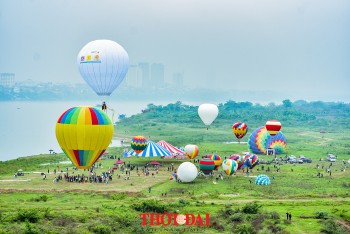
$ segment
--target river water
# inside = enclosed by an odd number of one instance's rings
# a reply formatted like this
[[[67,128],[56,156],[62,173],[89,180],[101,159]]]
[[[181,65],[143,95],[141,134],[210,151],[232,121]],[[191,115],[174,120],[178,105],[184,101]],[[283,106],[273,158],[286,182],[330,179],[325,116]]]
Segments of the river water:
[[[0,161],[3,161],[23,156],[27,156],[39,154],[48,154],[50,149],[58,153],[62,151],[56,140],[55,131],[55,126],[56,122],[62,113],[71,107],[83,105],[95,106],[101,103],[78,102],[30,102],[17,101],[15,102],[0,102],[1,111],[0,118]],[[128,102],[125,101],[121,102],[113,102],[107,103],[110,108],[114,110],[114,116],[111,110],[107,111],[112,119],[116,121],[119,114],[126,114],[127,117],[141,112],[150,102],[138,102],[132,101]],[[114,138],[111,146],[119,146],[120,142]],[[151,102],[156,105],[165,105],[170,102]]]

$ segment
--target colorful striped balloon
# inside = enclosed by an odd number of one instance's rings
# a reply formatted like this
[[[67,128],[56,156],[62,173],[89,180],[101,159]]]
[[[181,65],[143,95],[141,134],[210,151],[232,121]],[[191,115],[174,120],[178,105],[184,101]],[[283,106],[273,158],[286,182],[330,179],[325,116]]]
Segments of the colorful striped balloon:
[[[282,132],[277,132],[279,133],[274,136],[270,136],[265,127],[259,127],[251,134],[248,140],[248,147],[252,153],[257,154],[266,154],[267,148],[271,148],[275,149],[275,153],[277,154],[281,154],[286,152],[287,142],[286,144],[286,139],[283,134]]]
[[[220,156],[216,154],[211,154],[213,155],[209,155],[208,158],[214,161],[215,165],[215,168],[213,169],[217,170],[220,165],[222,164],[222,160]]]
[[[203,158],[205,159],[200,160],[199,165],[200,170],[205,174],[207,175],[211,173],[214,169],[216,165],[215,165],[214,161],[208,158]]]
[[[73,107],[64,112],[59,118],[56,124],[56,138],[63,151],[70,159],[75,166],[80,169],[87,169],[91,167],[105,151],[112,140],[114,128],[112,123],[107,114],[101,111],[100,109],[92,107]]]
[[[269,134],[272,136],[276,135],[280,130],[282,126],[280,122],[276,120],[270,120],[266,122],[265,127]]]
[[[136,136],[132,138],[131,143],[131,148],[138,154],[142,152],[147,146],[147,141],[145,137],[138,135],[140,136]]]

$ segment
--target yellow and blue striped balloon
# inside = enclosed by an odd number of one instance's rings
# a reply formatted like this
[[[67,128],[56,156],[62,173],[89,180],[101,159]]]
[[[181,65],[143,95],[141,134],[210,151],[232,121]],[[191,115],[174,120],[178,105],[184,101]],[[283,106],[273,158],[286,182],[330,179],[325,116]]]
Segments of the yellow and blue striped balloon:
[[[112,122],[106,113],[97,108],[91,107],[73,107],[64,112],[57,121],[56,126],[56,138],[63,151],[70,159],[75,166],[80,169],[88,169],[95,163],[104,152],[106,150],[112,139],[114,130]]]

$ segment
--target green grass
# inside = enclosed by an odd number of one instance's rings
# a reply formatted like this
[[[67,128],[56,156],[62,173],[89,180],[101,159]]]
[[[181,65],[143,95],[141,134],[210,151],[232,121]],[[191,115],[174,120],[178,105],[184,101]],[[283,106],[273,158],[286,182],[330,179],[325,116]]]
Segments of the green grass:
[[[209,212],[214,222],[211,228],[198,229],[198,233],[232,233],[241,223],[231,223],[230,218],[220,215],[225,207],[230,206],[234,209],[240,209],[245,205],[255,201],[262,206],[260,215],[264,217],[262,224],[265,230],[269,227],[279,228],[286,233],[320,233],[322,226],[322,220],[316,218],[316,212],[326,212],[329,218],[350,222],[350,169],[348,163],[345,172],[342,159],[349,160],[349,130],[339,130],[322,134],[313,129],[284,127],[283,131],[288,141],[288,155],[304,155],[314,161],[310,164],[291,165],[287,164],[279,165],[281,171],[277,172],[273,165],[264,165],[264,170],[270,167],[270,172],[262,171],[262,165],[256,166],[250,176],[255,176],[261,173],[267,174],[272,180],[271,186],[259,186],[249,183],[249,179],[241,170],[232,176],[226,176],[215,185],[211,177],[199,177],[192,183],[177,183],[169,179],[170,173],[166,168],[173,162],[177,168],[184,160],[155,159],[163,164],[155,178],[137,175],[132,170],[130,180],[123,180],[124,174],[117,170],[112,180],[108,184],[53,182],[56,175],[51,172],[58,166],[65,172],[66,166],[58,163],[68,159],[62,154],[25,157],[0,163],[0,180],[15,180],[17,181],[0,182],[0,233],[23,233],[31,229],[33,233],[101,233],[110,231],[114,233],[193,233],[193,231],[180,227],[157,228],[141,227],[139,213],[132,208],[134,204],[140,204],[154,199],[167,206],[170,212],[202,214]],[[224,144],[228,141],[235,141],[232,133],[225,128],[214,127],[207,130],[203,128],[190,128],[180,125],[164,125],[156,123],[156,126],[140,126],[141,130],[131,126],[117,125],[116,130],[118,136],[125,138],[141,133],[155,141],[163,139],[183,145],[190,143],[198,144],[200,151],[199,156],[211,153],[216,153],[223,157],[247,151],[247,144]],[[337,162],[332,164],[332,177],[325,172],[330,163],[319,159],[325,159],[326,153],[333,153],[338,156]],[[97,169],[97,174],[112,168],[114,159],[101,160],[103,168]],[[140,167],[154,159],[135,158],[124,159]],[[39,216],[37,223],[29,223],[17,220],[24,215]],[[253,225],[258,216],[246,215],[244,224]],[[121,157],[123,148],[110,148],[109,153]],[[13,175],[19,168],[28,173],[15,179]],[[294,215],[291,223],[284,222],[286,212],[290,212]],[[274,220],[267,218],[271,212],[277,212],[281,218]],[[47,180],[43,180],[41,175],[33,172],[46,172],[50,169]],[[271,156],[259,155],[262,160],[269,161]],[[87,175],[86,171],[79,170],[74,173]],[[318,172],[323,173],[323,179],[316,176]],[[68,172],[73,173],[72,167],[70,164]],[[117,174],[122,175],[119,180]],[[152,187],[151,193],[147,190]],[[167,193],[167,197],[161,194]]]

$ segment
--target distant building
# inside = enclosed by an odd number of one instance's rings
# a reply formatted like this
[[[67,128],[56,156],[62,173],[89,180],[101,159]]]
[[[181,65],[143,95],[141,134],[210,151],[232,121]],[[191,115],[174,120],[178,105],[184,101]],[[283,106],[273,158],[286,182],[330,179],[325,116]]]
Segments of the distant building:
[[[6,87],[9,88],[14,86],[15,82],[15,74],[13,73],[0,73],[0,86]]]
[[[164,86],[164,65],[160,63],[153,63],[151,66],[151,83],[153,87],[159,88]]]
[[[140,70],[140,74],[142,82],[142,87],[144,87],[144,88],[149,86],[150,80],[149,63],[139,63],[138,66]]]
[[[134,88],[141,88],[142,86],[143,76],[142,78],[143,73],[142,69],[137,65],[130,65],[128,71],[128,72],[125,79],[126,81],[127,87]]]
[[[184,76],[183,72],[175,72],[173,75],[173,83],[176,88],[183,88],[183,80]]]

